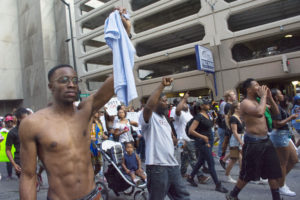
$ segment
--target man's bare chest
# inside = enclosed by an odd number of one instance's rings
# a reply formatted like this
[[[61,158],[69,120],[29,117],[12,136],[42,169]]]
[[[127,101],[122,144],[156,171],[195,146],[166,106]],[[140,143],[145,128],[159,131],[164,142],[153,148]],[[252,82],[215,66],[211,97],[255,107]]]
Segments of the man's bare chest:
[[[88,123],[78,122],[70,120],[68,121],[61,120],[61,121],[49,121],[46,126],[41,129],[37,136],[37,142],[41,147],[44,151],[51,152],[60,152],[69,149],[77,148],[82,147],[89,145],[90,139]]]

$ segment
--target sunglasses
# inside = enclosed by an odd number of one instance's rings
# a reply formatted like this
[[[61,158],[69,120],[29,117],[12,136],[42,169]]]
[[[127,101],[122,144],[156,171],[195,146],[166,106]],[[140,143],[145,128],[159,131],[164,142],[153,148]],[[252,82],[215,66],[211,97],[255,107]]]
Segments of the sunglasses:
[[[71,82],[75,85],[78,85],[79,81],[80,83],[81,81],[82,80],[77,77],[62,76],[55,80],[56,81],[61,84],[70,84]]]

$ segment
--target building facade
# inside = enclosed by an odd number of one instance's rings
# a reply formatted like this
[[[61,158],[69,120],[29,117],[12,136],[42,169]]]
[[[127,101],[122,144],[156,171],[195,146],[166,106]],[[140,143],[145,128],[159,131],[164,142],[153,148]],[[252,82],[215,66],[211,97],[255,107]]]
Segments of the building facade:
[[[211,94],[217,99],[221,98],[225,90],[232,88],[239,88],[240,83],[247,78],[251,77],[269,85],[278,87],[278,80],[285,84],[284,90],[289,90],[292,81],[300,80],[300,0],[262,0],[258,1],[248,0],[106,0],[74,0],[77,41],[77,53],[78,73],[83,80],[82,93],[91,93],[99,87],[102,83],[112,72],[112,55],[111,51],[104,41],[104,21],[114,7],[125,7],[131,15],[132,29],[132,41],[137,51],[134,70],[139,98],[148,97],[160,81],[162,76],[170,76],[174,78],[174,84],[168,92],[170,97],[176,97],[180,91],[191,91],[195,97]],[[215,96],[213,76],[197,70],[195,52],[195,45],[200,45],[209,48],[213,53],[216,72],[216,84],[219,95]],[[286,69],[281,62],[286,58],[288,63]]]
[[[13,109],[21,105],[25,107],[29,107],[36,111],[37,110],[46,107],[51,100],[51,95],[48,86],[47,74],[48,70],[59,63],[69,63],[68,45],[65,41],[68,37],[67,31],[68,23],[67,25],[65,5],[61,1],[51,0],[1,0],[0,5],[1,9],[0,14],[0,24],[1,28],[0,35],[0,49],[1,53],[0,66],[0,115],[11,113]]]

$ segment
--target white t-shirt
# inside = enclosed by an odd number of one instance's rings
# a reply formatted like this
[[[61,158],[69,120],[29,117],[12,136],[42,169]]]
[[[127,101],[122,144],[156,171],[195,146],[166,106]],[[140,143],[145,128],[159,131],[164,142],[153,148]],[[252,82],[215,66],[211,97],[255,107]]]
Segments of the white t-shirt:
[[[145,122],[143,116],[143,112],[142,112],[139,119],[139,123],[141,126],[141,132],[144,137],[146,145],[146,160],[145,164],[148,165],[174,166],[176,166],[179,164],[174,156],[174,146],[172,138],[172,131],[170,126],[168,122],[164,116],[161,116],[153,112],[151,117],[148,123]]]
[[[174,106],[171,111],[170,114],[170,118],[173,118],[175,120],[176,114],[176,107]],[[178,134],[177,131],[177,127],[178,129],[177,125],[178,126],[176,121],[174,121],[173,122],[174,129],[175,129],[177,134]]]
[[[125,127],[126,127],[130,130],[124,133],[119,136],[119,142],[123,143],[126,142],[134,141],[133,137],[132,136],[130,125],[129,120],[127,124],[123,124],[118,121],[118,123],[117,121],[114,127],[114,129],[119,129],[119,131],[123,131]]]
[[[181,137],[186,141],[190,141],[190,139],[187,135],[185,130],[187,122],[189,122],[193,117],[188,110],[186,113],[185,111],[181,111],[181,112],[180,116],[175,115],[174,120],[175,120],[173,124],[174,124],[175,127],[175,123],[177,128],[176,127],[177,138],[179,139]]]

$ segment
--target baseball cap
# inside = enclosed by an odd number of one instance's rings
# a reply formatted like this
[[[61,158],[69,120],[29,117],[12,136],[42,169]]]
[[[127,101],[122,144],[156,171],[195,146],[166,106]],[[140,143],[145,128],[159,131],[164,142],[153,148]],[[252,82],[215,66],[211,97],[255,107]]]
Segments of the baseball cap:
[[[8,116],[4,118],[6,119],[3,121],[6,121],[4,122],[13,121],[13,117],[12,116]]]
[[[298,95],[297,94],[294,98],[294,101],[300,100],[300,96]]]
[[[199,99],[196,104],[198,106],[200,106],[204,104],[210,104],[210,101],[206,99]]]

